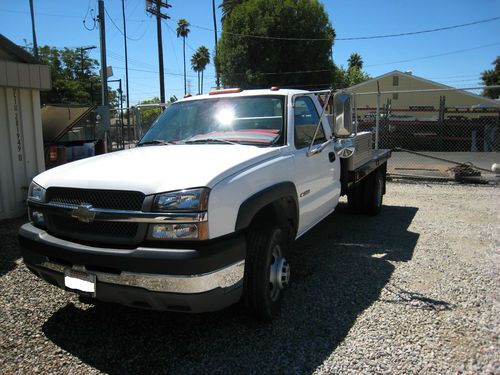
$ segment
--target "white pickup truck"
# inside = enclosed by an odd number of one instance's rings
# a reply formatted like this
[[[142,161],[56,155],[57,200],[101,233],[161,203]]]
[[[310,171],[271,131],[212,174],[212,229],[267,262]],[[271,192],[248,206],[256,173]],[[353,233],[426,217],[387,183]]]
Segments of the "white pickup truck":
[[[290,281],[290,265],[287,260],[287,251],[293,242],[334,211],[341,195],[347,194],[349,205],[353,210],[373,214],[380,210],[385,189],[386,163],[391,153],[387,150],[372,150],[371,133],[355,134],[348,95],[273,88],[265,90],[220,90],[178,101],[163,112],[135,148],[85,159],[51,169],[35,177],[29,189],[28,202],[30,222],[20,227],[19,238],[25,264],[36,275],[55,286],[78,293],[86,299],[120,303],[129,306],[159,310],[190,312],[215,311],[240,301],[258,318],[271,319],[279,313],[284,290]],[[330,127],[326,108],[331,103],[335,105],[334,126]]]

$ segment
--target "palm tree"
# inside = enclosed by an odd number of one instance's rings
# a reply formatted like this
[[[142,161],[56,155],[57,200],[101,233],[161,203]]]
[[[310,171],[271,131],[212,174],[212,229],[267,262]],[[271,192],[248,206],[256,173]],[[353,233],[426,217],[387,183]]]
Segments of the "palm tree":
[[[203,79],[204,71],[206,67],[210,62],[210,54],[208,49],[205,46],[200,46],[197,50],[198,55],[199,53],[199,59],[201,74],[201,93],[203,93]]]
[[[200,84],[201,61],[201,57],[199,51],[197,51],[192,55],[191,60],[191,66],[193,71],[197,72],[198,82],[198,94],[200,94],[201,93]]]
[[[353,53],[349,56],[351,57],[348,60],[348,67],[351,68],[356,68],[359,70],[361,70],[363,65],[363,61],[359,53]]]
[[[185,46],[185,40],[188,35],[190,32],[189,26],[190,26],[189,22],[188,22],[184,19],[179,19],[178,22],[176,31],[177,35],[177,37],[182,37],[183,39],[183,49],[184,71],[184,91],[186,95],[187,93],[186,76],[186,67]]]

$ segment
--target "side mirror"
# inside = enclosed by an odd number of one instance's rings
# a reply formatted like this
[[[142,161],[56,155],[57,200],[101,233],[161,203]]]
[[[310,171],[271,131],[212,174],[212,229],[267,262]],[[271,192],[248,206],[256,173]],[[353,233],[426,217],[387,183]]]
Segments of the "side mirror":
[[[354,130],[353,128],[352,113],[352,103],[350,94],[340,93],[336,93],[334,96],[334,111],[333,134],[337,137],[350,137]]]

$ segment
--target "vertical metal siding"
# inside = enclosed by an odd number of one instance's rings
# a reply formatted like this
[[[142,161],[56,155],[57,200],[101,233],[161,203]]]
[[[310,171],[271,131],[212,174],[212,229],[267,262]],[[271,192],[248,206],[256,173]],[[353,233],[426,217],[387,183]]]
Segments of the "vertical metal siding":
[[[22,215],[24,211],[27,189],[32,178],[44,169],[43,146],[39,94],[38,90],[7,88],[0,87],[0,219]]]

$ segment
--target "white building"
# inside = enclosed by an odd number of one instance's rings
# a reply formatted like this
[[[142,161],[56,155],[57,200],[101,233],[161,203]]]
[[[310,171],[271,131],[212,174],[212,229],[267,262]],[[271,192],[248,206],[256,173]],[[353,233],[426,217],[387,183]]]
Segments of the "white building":
[[[32,178],[45,169],[44,160],[44,147],[42,133],[40,98],[40,90],[49,90],[51,86],[49,66],[41,65],[33,56],[0,34],[0,220],[22,215],[25,211],[25,201],[29,184]]]

